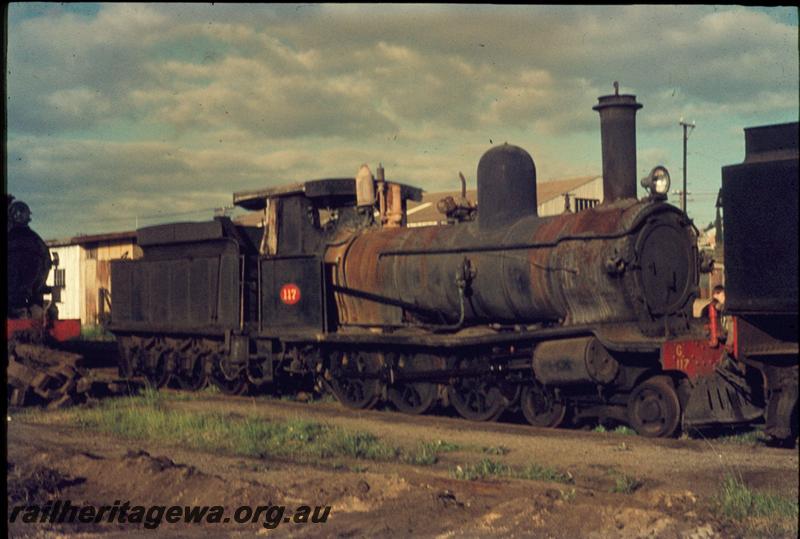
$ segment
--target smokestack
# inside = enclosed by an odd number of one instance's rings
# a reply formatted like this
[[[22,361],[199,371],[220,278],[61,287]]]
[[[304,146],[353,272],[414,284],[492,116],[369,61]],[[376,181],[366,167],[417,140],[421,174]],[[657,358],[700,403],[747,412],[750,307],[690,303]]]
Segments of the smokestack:
[[[626,198],[636,198],[637,189],[636,174],[636,139],[635,114],[643,105],[636,102],[636,95],[618,95],[618,82],[614,81],[615,94],[603,96],[598,98],[598,104],[592,108],[600,113],[602,152],[602,163],[604,202],[611,202]]]

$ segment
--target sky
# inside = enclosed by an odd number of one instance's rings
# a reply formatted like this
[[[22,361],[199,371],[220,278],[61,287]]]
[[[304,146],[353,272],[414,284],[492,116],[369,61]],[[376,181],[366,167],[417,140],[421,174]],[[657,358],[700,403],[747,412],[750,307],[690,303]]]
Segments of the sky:
[[[619,81],[620,93],[633,93],[644,106],[637,114],[638,178],[659,164],[669,168],[675,204],[682,179],[682,119],[696,124],[688,140],[689,213],[700,229],[713,220],[721,167],[744,160],[744,127],[798,120],[798,10],[793,7],[694,6],[551,6],[308,4],[97,4],[11,3],[8,12],[7,85],[7,191],[30,204],[34,227],[45,239],[127,230],[163,222],[210,219],[215,209],[232,203],[232,193],[317,178],[354,176],[361,163],[384,166],[387,178],[435,191],[459,189],[459,170],[474,188],[478,161],[485,150],[504,142],[521,146],[533,155],[539,181],[601,173],[599,116],[591,107]]]

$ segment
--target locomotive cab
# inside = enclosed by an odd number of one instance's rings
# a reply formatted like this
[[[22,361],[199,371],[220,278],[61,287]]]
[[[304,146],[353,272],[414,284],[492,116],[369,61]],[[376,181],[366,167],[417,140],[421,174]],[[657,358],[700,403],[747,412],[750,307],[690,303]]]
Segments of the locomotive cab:
[[[260,253],[265,256],[289,256],[313,253],[318,253],[325,241],[343,232],[388,223],[387,198],[389,206],[397,206],[401,215],[400,222],[404,224],[407,201],[421,201],[423,190],[407,185],[383,180],[383,170],[381,166],[377,183],[371,176],[365,181],[378,184],[370,187],[371,199],[365,204],[359,195],[360,178],[334,178],[314,180],[272,188],[234,193],[233,200],[235,205],[250,211],[264,212],[266,224],[260,246]]]
[[[258,333],[262,335],[334,331],[338,324],[332,293],[330,276],[333,270],[323,257],[326,247],[361,230],[385,226],[389,221],[387,208],[399,208],[402,224],[408,200],[421,201],[422,190],[413,187],[383,180],[383,169],[379,167],[379,180],[376,186],[370,173],[369,177],[320,179],[262,190],[234,193],[234,204],[247,210],[264,212],[266,222],[259,248],[260,256],[258,273],[260,286],[260,303],[257,319]],[[367,191],[371,196],[365,197],[362,191]],[[387,193],[390,204],[386,204]],[[363,188],[366,181],[368,189]]]

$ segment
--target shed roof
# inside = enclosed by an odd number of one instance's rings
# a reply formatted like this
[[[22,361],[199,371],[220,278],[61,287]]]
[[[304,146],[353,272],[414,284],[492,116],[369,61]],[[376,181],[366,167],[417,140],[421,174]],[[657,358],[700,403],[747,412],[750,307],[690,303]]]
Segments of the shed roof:
[[[446,191],[444,192],[424,192],[421,202],[409,202],[407,211],[409,223],[422,223],[442,221],[446,218],[437,210],[436,205],[438,201],[448,196],[452,196],[457,202],[461,196],[461,191]],[[559,197],[566,192],[570,192],[601,177],[597,175],[590,175],[570,178],[541,181],[537,183],[537,201],[539,205]],[[467,189],[466,198],[473,204],[477,203],[477,189]]]
[[[89,235],[79,235],[64,239],[53,239],[45,241],[46,245],[50,247],[66,246],[71,245],[84,245],[103,242],[126,241],[136,242],[137,235],[136,231],[124,231]]]

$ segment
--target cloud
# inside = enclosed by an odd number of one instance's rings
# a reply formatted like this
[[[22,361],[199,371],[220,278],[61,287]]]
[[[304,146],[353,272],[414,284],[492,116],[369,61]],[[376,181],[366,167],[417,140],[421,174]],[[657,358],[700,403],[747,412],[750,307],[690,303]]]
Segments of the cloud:
[[[595,173],[599,167],[598,119],[591,107],[619,81],[623,92],[635,93],[645,106],[637,119],[648,158],[670,161],[680,116],[712,127],[720,140],[744,126],[798,118],[798,26],[783,11],[732,6],[619,6],[345,5],[101,4],[97,12],[74,13],[58,4],[36,11],[14,4],[9,11],[8,78],[9,186],[43,204],[37,214],[55,229],[73,218],[65,203],[81,209],[96,203],[98,222],[125,214],[208,207],[230,201],[230,192],[313,177],[352,174],[360,163],[381,161],[398,179],[430,188],[451,188],[459,170],[472,180],[479,156],[495,142],[515,142],[533,153],[541,178]],[[707,178],[718,178],[719,163],[708,160]],[[707,155],[724,155],[715,145]]]
[[[677,89],[685,102],[704,108],[706,103],[737,106],[770,92],[773,106],[791,105],[797,93],[797,31],[764,13],[738,8],[693,8],[686,6],[625,6],[613,8],[447,6],[411,6],[383,11],[367,6],[326,6],[291,10],[253,6],[229,7],[107,4],[94,18],[65,14],[26,19],[13,27],[15,39],[10,42],[9,59],[16,72],[10,79],[10,126],[14,130],[40,133],[85,128],[103,121],[99,114],[79,119],[63,116],[43,89],[82,88],[110,104],[117,115],[167,122],[181,132],[190,129],[216,129],[231,123],[258,136],[353,135],[366,129],[382,131],[425,122],[470,130],[501,122],[534,124],[547,133],[586,129],[589,124],[574,114],[579,102],[590,106],[597,94],[608,92],[613,79],[644,96]]]

